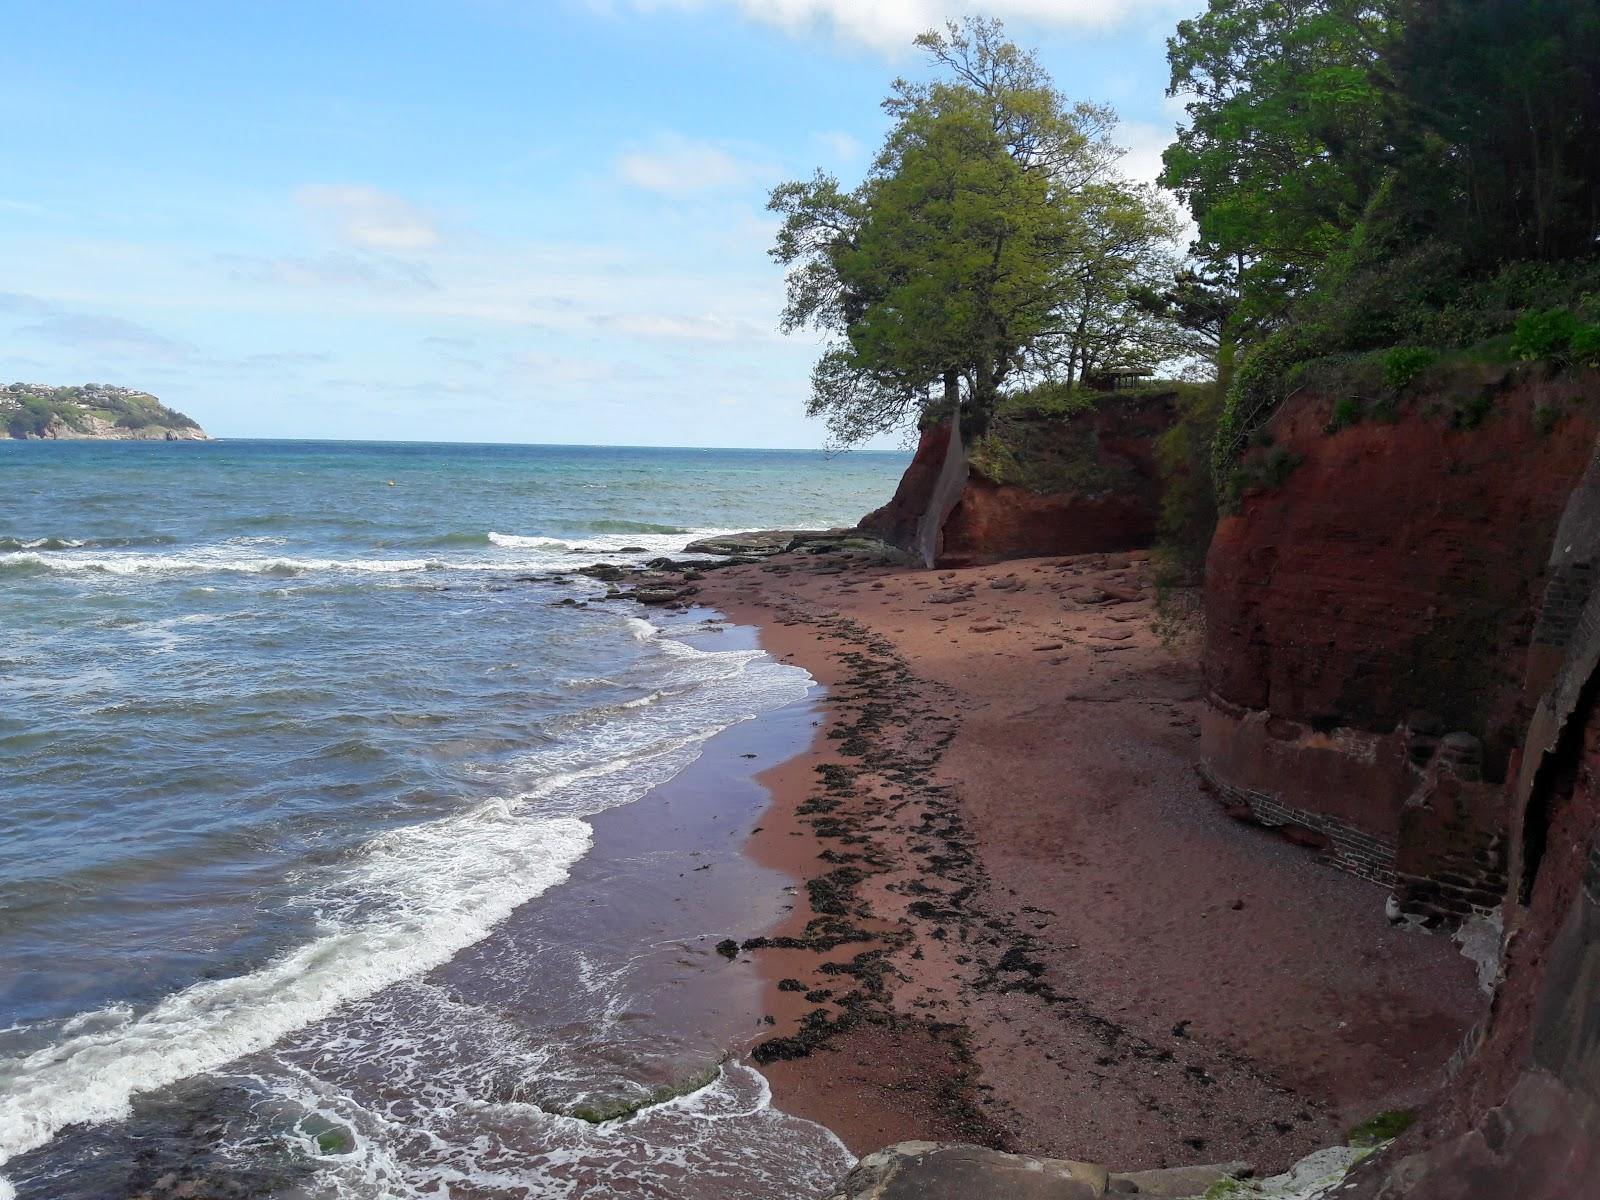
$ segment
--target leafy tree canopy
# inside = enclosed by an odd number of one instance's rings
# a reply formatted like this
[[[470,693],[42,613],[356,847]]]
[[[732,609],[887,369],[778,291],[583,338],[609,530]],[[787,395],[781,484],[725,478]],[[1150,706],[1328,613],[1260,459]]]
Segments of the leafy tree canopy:
[[[1373,71],[1393,35],[1393,0],[1211,0],[1205,14],[1182,22],[1168,44],[1171,96],[1185,98],[1189,122],[1165,153],[1162,181],[1188,205],[1199,230],[1193,253],[1214,272],[1229,271],[1236,277],[1242,313],[1259,321],[1279,315],[1290,298],[1304,290],[1328,255],[1342,246],[1380,181],[1384,170],[1384,94]]]
[[[864,183],[850,191],[826,174],[775,188],[768,206],[784,218],[771,254],[790,269],[784,330],[814,327],[834,335],[813,373],[812,414],[826,417],[837,440],[852,443],[931,408],[960,412],[968,434],[982,433],[1007,382],[1063,369],[1069,378],[1118,354],[1144,351],[1126,314],[1134,284],[1170,268],[1159,247],[1172,236],[1173,218],[1155,195],[1115,180],[1112,169],[1120,152],[1106,138],[1116,119],[1105,107],[1066,102],[1033,56],[1006,40],[999,22],[974,20],[917,39],[942,72],[932,83],[896,81],[884,107],[895,122]]]

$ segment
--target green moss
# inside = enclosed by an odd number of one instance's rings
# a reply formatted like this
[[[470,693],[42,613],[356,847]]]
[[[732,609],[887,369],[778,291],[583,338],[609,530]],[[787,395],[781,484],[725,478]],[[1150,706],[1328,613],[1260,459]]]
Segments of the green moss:
[[[1139,486],[1137,472],[1120,458],[1101,454],[1099,429],[1116,429],[1122,411],[1137,423],[1139,411],[1163,399],[1182,410],[1215,397],[1215,384],[1156,382],[1110,394],[1048,384],[1003,397],[985,435],[975,440],[970,452],[973,468],[994,482],[1044,494],[1067,493],[1092,494]],[[1216,417],[1207,417],[1206,446]]]
[[[1102,461],[1097,430],[1090,421],[1031,417],[997,417],[986,434],[973,445],[971,456],[972,466],[993,482],[1019,487],[1040,494],[1072,492],[1085,493],[1102,492],[1133,481],[1122,471]]]
[[[1219,1179],[1208,1187],[1201,1200],[1226,1200],[1231,1197],[1240,1197],[1247,1194],[1247,1186],[1244,1181],[1232,1178]]]
[[[1600,367],[1600,324],[1589,324],[1578,329],[1574,334],[1569,345],[1569,357],[1577,365],[1591,367]]]
[[[309,1113],[299,1123],[298,1130],[304,1136],[310,1138],[316,1149],[316,1155],[346,1155],[355,1149],[355,1139],[350,1130],[315,1113]]]
[[[1420,353],[1432,347],[1439,365],[1503,363],[1534,358],[1570,365],[1589,365],[1579,346],[1600,366],[1600,259],[1556,263],[1512,263],[1490,276],[1463,279],[1453,247],[1442,243],[1421,245],[1377,263],[1332,263],[1323,284],[1301,304],[1293,321],[1252,347],[1239,364],[1223,408],[1212,462],[1217,479],[1225,480],[1253,431],[1261,427],[1291,393],[1308,384],[1316,363],[1372,360],[1380,372],[1373,385],[1339,391],[1371,400],[1400,388],[1400,376],[1384,381],[1381,360],[1399,348],[1420,361]],[[1433,369],[1421,366],[1405,387]]]
[[[1104,394],[1059,383],[1044,383],[1034,387],[1006,394],[1000,398],[996,408],[996,418],[1029,418],[1033,417],[1064,418],[1094,410],[1098,401]]]
[[[1453,423],[1457,428],[1472,430],[1480,428],[1494,407],[1494,394],[1486,388],[1481,388],[1454,406]]]
[[[1361,1148],[1371,1148],[1398,1137],[1411,1127],[1417,1114],[1411,1110],[1390,1110],[1377,1115],[1351,1129],[1345,1138],[1349,1146]]]

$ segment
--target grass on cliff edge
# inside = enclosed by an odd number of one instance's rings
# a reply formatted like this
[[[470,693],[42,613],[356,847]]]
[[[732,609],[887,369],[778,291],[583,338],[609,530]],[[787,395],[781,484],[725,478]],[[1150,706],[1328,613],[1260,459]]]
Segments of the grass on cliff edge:
[[[1138,483],[1127,468],[1101,457],[1098,430],[1093,423],[1078,418],[1157,397],[1174,397],[1179,407],[1187,407],[1197,395],[1212,393],[1215,385],[1173,381],[1153,381],[1139,387],[1116,392],[1102,392],[1050,382],[1002,396],[987,433],[973,444],[971,465],[989,480],[1040,494],[1074,493],[1095,495]]]

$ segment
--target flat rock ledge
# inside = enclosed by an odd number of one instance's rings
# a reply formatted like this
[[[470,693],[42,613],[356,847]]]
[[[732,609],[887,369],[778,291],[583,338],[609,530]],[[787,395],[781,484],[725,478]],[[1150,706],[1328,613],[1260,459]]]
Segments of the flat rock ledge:
[[[1280,1175],[1257,1179],[1250,1163],[1235,1162],[1120,1173],[1092,1163],[1005,1153],[971,1145],[910,1141],[896,1144],[862,1159],[829,1196],[827,1200],[1094,1200],[1132,1196],[1178,1200],[1335,1200],[1350,1169],[1392,1143],[1325,1147],[1306,1156]]]
[[[716,536],[695,541],[685,547],[683,553],[763,558],[794,551],[813,553],[864,553],[883,556],[892,550],[878,538],[855,529],[838,528],[825,530],[763,530]]]
[[[912,1141],[899,1143],[863,1158],[830,1196],[828,1200],[1098,1200],[1102,1197],[1136,1195],[1174,1200],[1205,1197],[1216,1185],[1248,1176],[1252,1170],[1247,1163],[1231,1163],[1117,1174],[1100,1165],[1070,1160],[1008,1154],[975,1146]]]

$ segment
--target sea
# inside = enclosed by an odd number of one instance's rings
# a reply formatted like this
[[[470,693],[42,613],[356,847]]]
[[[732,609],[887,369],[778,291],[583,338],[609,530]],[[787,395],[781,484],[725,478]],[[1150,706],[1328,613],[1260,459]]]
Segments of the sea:
[[[0,443],[0,1198],[329,1197],[805,1196],[852,1162],[831,1132],[774,1108],[765,1079],[730,1050],[726,1030],[693,1012],[696,983],[719,963],[705,906],[670,914],[698,828],[733,819],[699,788],[680,800],[683,845],[674,852],[654,796],[697,761],[710,738],[807,703],[814,681],[705,609],[671,612],[595,600],[606,586],[571,572],[590,562],[644,562],[716,531],[848,525],[890,496],[906,459],[892,453],[256,441]]]

